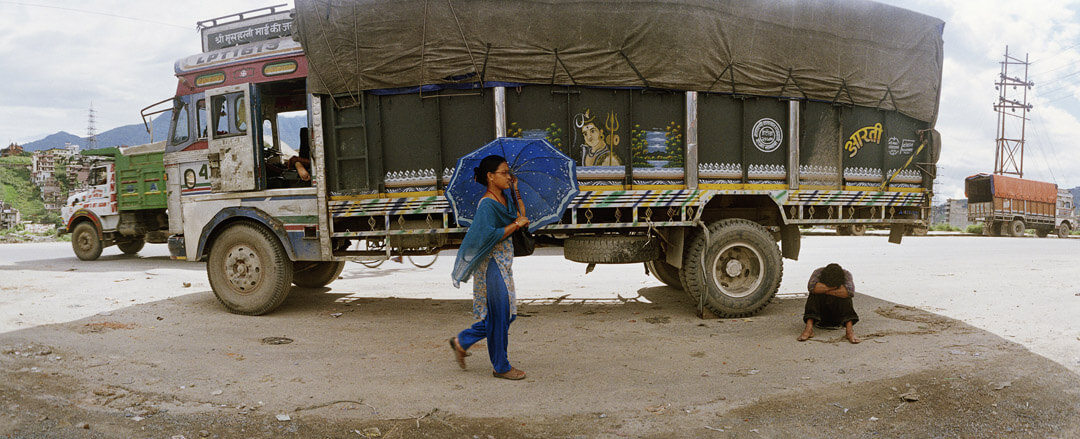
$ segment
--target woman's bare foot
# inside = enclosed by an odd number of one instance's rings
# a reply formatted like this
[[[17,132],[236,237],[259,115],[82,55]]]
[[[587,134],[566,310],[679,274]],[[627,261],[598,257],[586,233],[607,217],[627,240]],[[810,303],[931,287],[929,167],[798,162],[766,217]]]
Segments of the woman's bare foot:
[[[854,333],[850,331],[846,332],[846,337],[851,344],[857,344],[861,342],[862,340],[857,337],[856,337]]]

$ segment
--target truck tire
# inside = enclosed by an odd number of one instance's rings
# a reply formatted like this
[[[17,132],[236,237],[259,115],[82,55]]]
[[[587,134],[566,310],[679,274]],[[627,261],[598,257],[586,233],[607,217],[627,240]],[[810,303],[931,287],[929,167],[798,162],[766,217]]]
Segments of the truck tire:
[[[588,236],[567,238],[564,242],[564,257],[572,261],[586,263],[609,264],[636,263],[652,261],[660,258],[661,250],[659,238],[647,236]]]
[[[297,261],[293,263],[293,282],[296,286],[307,288],[318,288],[323,287],[331,283],[339,277],[345,265],[344,261]]]
[[[1023,220],[1017,219],[1009,223],[1008,224],[1008,230],[1009,236],[1016,237],[1020,237],[1024,236],[1025,230],[1025,225]]]
[[[1058,237],[1063,239],[1068,237],[1071,231],[1069,225],[1064,222],[1057,227],[1056,232]]]
[[[840,236],[849,236],[853,234],[853,231],[851,226],[845,225],[841,225],[836,227],[836,234]]]
[[[685,291],[695,300],[700,300],[701,295],[705,294],[705,306],[719,317],[739,317],[755,314],[769,304],[777,292],[782,276],[783,268],[781,254],[769,231],[759,224],[745,219],[726,219],[709,224],[709,242],[706,242],[704,233],[693,234],[688,247],[683,267]]]
[[[118,242],[117,241],[117,246],[124,254],[131,255],[138,253],[145,245],[145,240],[141,237],[135,237],[130,239]]]
[[[247,223],[241,223],[227,227],[211,244],[207,268],[209,281],[216,297],[230,312],[246,315],[260,315],[270,312],[282,303],[288,295],[293,278],[292,264],[280,242],[271,232],[260,226]]]
[[[679,269],[662,260],[644,262],[646,269],[656,278],[668,286],[680,290],[686,290],[682,282]]]
[[[85,261],[92,261],[98,259],[101,254],[103,249],[103,245],[99,237],[97,229],[91,222],[86,221],[78,224],[74,229],[72,233],[72,247],[74,252],[79,259]]]
[[[865,235],[867,228],[866,224],[856,224],[850,226],[851,234],[855,236],[861,236]]]

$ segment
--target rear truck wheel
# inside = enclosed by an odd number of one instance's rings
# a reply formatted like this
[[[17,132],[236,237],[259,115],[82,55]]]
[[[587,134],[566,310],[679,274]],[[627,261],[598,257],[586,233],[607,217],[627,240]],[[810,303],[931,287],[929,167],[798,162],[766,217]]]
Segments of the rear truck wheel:
[[[246,223],[228,226],[212,244],[207,267],[209,281],[217,299],[232,313],[247,315],[260,315],[270,312],[282,303],[287,296],[293,279],[293,267],[282,245],[274,235],[263,227]]]
[[[587,236],[567,238],[564,242],[564,257],[572,261],[585,263],[608,264],[637,263],[652,261],[660,258],[661,250],[659,238],[647,236]]]
[[[1024,236],[1025,230],[1025,225],[1023,220],[1017,219],[1009,223],[1008,224],[1008,230],[1009,236],[1016,237],[1020,237]]]
[[[668,286],[680,290],[685,290],[681,278],[679,269],[669,264],[663,260],[655,260],[645,262],[646,269],[656,278]]]
[[[928,228],[923,226],[908,226],[905,234],[908,236],[924,236],[928,234]]]
[[[117,246],[124,254],[131,255],[138,253],[145,245],[145,241],[143,237],[135,237],[123,241],[117,242]]]
[[[836,227],[836,234],[842,236],[848,236],[852,235],[853,231],[851,226],[843,225]]]
[[[1058,238],[1063,238],[1063,239],[1068,237],[1071,231],[1069,225],[1062,223],[1057,227],[1056,231]]]
[[[866,224],[857,224],[850,226],[851,234],[857,236],[861,236],[865,235],[867,228]]]
[[[318,288],[323,287],[331,283],[339,277],[345,265],[344,261],[297,261],[293,263],[293,278],[292,282],[299,287],[310,288]]]
[[[1040,237],[1041,238],[1047,237],[1051,231],[1050,229],[1040,227],[1035,229],[1036,236]]]
[[[705,233],[695,233],[688,247],[683,267],[685,290],[693,299],[698,300],[705,294],[705,306],[719,317],[739,317],[755,314],[768,305],[777,292],[782,276],[783,265],[780,251],[768,230],[754,222],[742,219],[726,219],[709,224],[709,242],[705,242]]]
[[[75,254],[80,260],[91,261],[98,259],[102,252],[103,246],[98,234],[96,227],[90,222],[80,222],[74,229],[72,233],[72,247]]]

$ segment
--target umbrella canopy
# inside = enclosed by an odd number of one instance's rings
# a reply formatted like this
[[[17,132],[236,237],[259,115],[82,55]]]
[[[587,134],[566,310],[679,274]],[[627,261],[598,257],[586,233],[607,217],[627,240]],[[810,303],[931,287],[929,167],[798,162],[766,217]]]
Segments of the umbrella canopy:
[[[445,193],[459,224],[470,224],[475,215],[479,200],[486,191],[486,187],[476,182],[472,170],[479,165],[482,159],[491,155],[499,155],[506,159],[511,171],[518,178],[518,188],[525,207],[526,216],[530,219],[529,230],[533,232],[544,226],[559,221],[570,202],[578,192],[575,162],[544,139],[498,138],[459,159]]]

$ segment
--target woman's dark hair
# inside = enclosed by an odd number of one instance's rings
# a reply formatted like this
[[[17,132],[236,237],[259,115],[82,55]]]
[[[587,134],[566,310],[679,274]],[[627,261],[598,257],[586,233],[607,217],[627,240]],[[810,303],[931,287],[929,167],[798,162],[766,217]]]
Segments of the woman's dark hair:
[[[836,288],[844,284],[846,276],[841,266],[835,263],[831,263],[824,267],[819,276],[819,281],[829,287]]]
[[[490,155],[481,160],[479,166],[473,169],[475,178],[475,181],[485,186],[488,186],[487,174],[497,172],[499,166],[507,160],[500,155]]]

